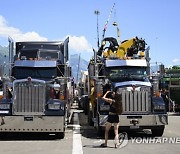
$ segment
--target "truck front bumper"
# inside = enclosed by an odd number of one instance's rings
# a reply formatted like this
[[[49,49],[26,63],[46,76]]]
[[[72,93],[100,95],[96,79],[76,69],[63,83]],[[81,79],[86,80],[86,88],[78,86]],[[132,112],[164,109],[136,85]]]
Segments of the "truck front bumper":
[[[41,116],[35,115],[37,116],[0,116],[0,132],[58,132],[64,132],[65,122],[64,116]]]
[[[131,129],[131,128],[133,129],[138,128],[136,129],[141,128],[148,129],[153,128],[159,126],[167,125],[168,123],[168,118],[167,114],[161,114],[157,115],[119,115],[119,121],[120,119],[119,126],[122,127],[127,127]],[[107,119],[107,115],[100,115],[100,125],[103,126],[104,126]]]

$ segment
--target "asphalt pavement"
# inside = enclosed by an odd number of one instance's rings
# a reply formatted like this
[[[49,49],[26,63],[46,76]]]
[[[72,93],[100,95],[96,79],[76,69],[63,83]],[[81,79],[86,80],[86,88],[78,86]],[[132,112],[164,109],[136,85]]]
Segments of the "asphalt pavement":
[[[67,126],[64,139],[58,139],[51,134],[51,135],[35,133],[11,134],[9,134],[5,137],[0,139],[0,154],[83,154],[97,154],[101,153],[106,154],[117,154],[121,153],[126,154],[130,154],[135,153],[142,154],[146,153],[147,154],[179,154],[180,152],[180,114],[169,113],[169,123],[166,127],[164,133],[162,137],[153,137],[150,130],[148,130],[137,132],[126,132],[128,134],[123,134],[124,132],[120,132],[125,138],[121,139],[121,144],[118,148],[114,148],[114,134],[111,130],[110,134],[107,148],[101,148],[100,144],[104,142],[104,137],[97,135],[96,129],[92,126],[89,126],[87,122],[87,115],[84,114],[82,110],[75,109],[74,107],[72,117],[70,122]]]

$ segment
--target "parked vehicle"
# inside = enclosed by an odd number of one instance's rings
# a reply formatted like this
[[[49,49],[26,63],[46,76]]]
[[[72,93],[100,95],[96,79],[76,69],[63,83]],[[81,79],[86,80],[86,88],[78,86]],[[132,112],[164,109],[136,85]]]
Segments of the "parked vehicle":
[[[69,115],[71,103],[70,101],[71,99],[69,93],[71,86],[70,87],[71,68],[68,63],[69,59],[68,47],[69,37],[64,41],[42,42],[16,42],[16,49],[14,54],[14,48],[13,41],[9,39],[10,45],[9,44],[10,54],[10,77],[2,77],[3,83],[3,99],[0,100],[0,123],[1,121],[0,130],[1,133],[10,132],[39,132],[52,133],[56,134],[59,138],[64,138],[65,130],[65,125],[66,119]]]
[[[162,95],[164,95],[164,99],[166,103],[166,107],[168,111],[179,112],[180,112],[180,95],[179,97],[180,91],[180,66],[174,66],[171,68],[166,68],[164,72],[164,73],[160,79],[160,87],[162,90]]]
[[[123,41],[120,45],[115,38],[111,37],[107,37],[102,40],[102,44],[97,52],[95,52],[94,57],[90,60],[88,68],[89,80],[88,78],[89,89],[88,93],[89,99],[89,112],[88,117],[90,125],[94,125],[97,129],[98,133],[102,133],[102,129],[105,125],[106,120],[109,110],[109,104],[104,101],[102,97],[106,92],[107,90],[114,91],[118,91],[122,96],[122,109],[123,111],[121,115],[119,115],[120,121],[120,129],[125,130],[134,129],[132,130],[147,129],[151,129],[153,135],[162,136],[164,131],[165,125],[169,124],[168,123],[168,118],[163,99],[159,96],[159,91],[156,80],[154,80],[151,83],[149,79],[150,65],[149,48],[146,48],[146,42],[142,39],[137,37]]]

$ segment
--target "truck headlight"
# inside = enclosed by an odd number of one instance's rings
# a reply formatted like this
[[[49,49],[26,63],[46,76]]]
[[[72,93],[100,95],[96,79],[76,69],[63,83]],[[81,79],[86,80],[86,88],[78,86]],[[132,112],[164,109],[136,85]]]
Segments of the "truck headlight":
[[[165,105],[161,104],[163,105],[156,105],[154,106],[154,110],[165,110]]]
[[[65,106],[64,102],[61,101],[57,99],[51,99],[47,102],[46,107],[46,109],[49,110],[63,110],[64,111],[65,110]]]
[[[104,104],[100,105],[100,111],[109,111],[110,107],[109,105],[102,105]]]
[[[158,111],[156,112],[161,111],[165,111],[166,109],[164,101],[163,101],[162,97],[152,97],[153,105],[153,107],[154,111]]]
[[[55,103],[51,104],[48,104],[48,109],[53,110],[59,110],[61,106],[60,105],[59,103]]]
[[[0,109],[10,109],[10,104],[0,104]]]

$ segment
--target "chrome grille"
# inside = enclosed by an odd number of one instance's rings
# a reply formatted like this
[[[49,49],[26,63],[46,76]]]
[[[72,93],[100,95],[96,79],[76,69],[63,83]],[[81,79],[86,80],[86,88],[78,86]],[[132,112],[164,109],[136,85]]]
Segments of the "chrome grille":
[[[133,113],[142,112],[142,113],[147,112],[149,111],[151,102],[150,98],[149,93],[148,91],[125,91],[123,92],[122,93],[122,101],[123,109],[123,113],[129,112]]]
[[[38,114],[42,114],[44,110],[45,98],[45,83],[35,82],[27,83],[29,82],[16,82],[14,85],[14,112],[16,115],[21,114]]]

